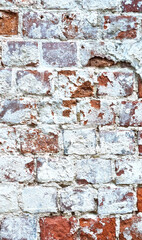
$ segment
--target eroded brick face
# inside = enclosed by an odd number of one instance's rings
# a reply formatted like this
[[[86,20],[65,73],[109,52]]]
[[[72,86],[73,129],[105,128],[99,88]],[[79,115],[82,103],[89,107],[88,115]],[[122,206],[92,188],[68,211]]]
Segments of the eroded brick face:
[[[141,227],[142,221],[141,217],[136,216],[132,216],[131,218],[125,220],[121,220],[120,223],[120,234],[119,239],[121,240],[125,240],[129,238],[133,239],[137,239],[140,240],[142,237]]]
[[[97,218],[93,219],[81,218],[80,221],[80,225],[81,229],[80,234],[80,238],[81,240],[90,239],[95,239],[95,238],[99,240],[109,239],[114,240],[116,236],[115,233],[115,228],[116,224],[115,222],[115,218]]]
[[[0,35],[17,35],[18,33],[18,14],[13,12],[0,11]]]
[[[141,0],[134,0],[126,1],[128,0],[123,0],[122,4],[122,8],[124,12],[142,12],[142,4]]]

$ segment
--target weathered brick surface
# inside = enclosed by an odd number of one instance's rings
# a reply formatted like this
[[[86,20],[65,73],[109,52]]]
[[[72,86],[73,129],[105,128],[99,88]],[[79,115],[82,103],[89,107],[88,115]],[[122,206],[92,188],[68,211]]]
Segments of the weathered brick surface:
[[[27,129],[23,129],[23,131],[19,131],[19,142],[18,146],[21,153],[23,154],[30,153],[34,154],[39,153],[57,153],[58,151],[58,133],[56,132],[51,132],[50,129],[48,133],[45,133],[40,130],[41,129],[36,129],[31,128]]]
[[[117,240],[121,239],[134,240],[142,240],[142,156],[142,39],[142,0],[10,0],[0,0],[0,240]]]
[[[98,213],[101,214],[115,214],[120,213],[118,214],[130,213],[136,210],[136,199],[134,191],[131,188],[127,187],[105,187],[100,189],[98,193]]]
[[[35,66],[37,65],[39,60],[38,49],[38,44],[35,42],[28,42],[20,41],[16,42],[12,41],[8,41],[3,47],[2,61],[3,65],[8,66],[19,66],[17,67],[24,66]]]
[[[115,103],[111,102],[102,101],[94,99],[89,100],[91,101],[85,100],[83,102],[83,100],[79,102],[78,107],[78,113],[80,118],[80,122],[84,125],[92,124],[99,125],[113,125],[115,122],[115,107],[116,109]]]
[[[100,152],[103,154],[110,154],[127,155],[127,154],[129,155],[134,154],[135,146],[134,142],[135,140],[134,138],[135,136],[133,131],[126,131],[122,130],[124,131],[101,131],[100,134],[100,144],[101,144],[100,148]]]
[[[60,207],[61,211],[68,212],[72,212],[79,211],[77,212],[95,211],[96,209],[96,204],[94,199],[96,198],[97,194],[96,190],[92,188],[88,187],[74,187],[70,186],[66,188],[65,188],[59,192],[60,194]]]
[[[43,65],[47,66],[48,67],[69,67],[76,66],[77,64],[77,50],[76,43],[68,42],[53,42],[47,43],[47,42],[42,44],[43,58]]]
[[[37,237],[37,230],[36,221],[35,217],[33,217],[25,215],[21,215],[17,216],[9,216],[3,219],[2,218],[1,229],[1,238],[10,240],[9,239],[13,240],[16,239],[18,240],[23,239],[30,240],[35,240]]]
[[[131,239],[129,238],[134,239],[138,239],[138,240],[142,238],[142,233],[141,229],[142,219],[140,216],[135,216],[135,215],[130,218],[125,220],[121,220],[120,223],[120,232],[119,239],[122,240]]]
[[[132,39],[136,37],[137,35],[137,21],[136,17],[126,16],[105,16],[104,19],[104,38],[109,38],[109,39],[113,38],[118,39]]]
[[[79,129],[75,130],[64,130],[64,151],[65,155],[76,154],[80,155],[89,154],[95,154],[96,150],[96,138],[95,131],[92,129]],[[76,140],[79,139],[79,141]]]
[[[142,12],[142,4],[141,0],[132,0],[126,1],[128,0],[123,0],[122,3],[122,8],[124,12]]]
[[[116,232],[115,226],[116,228],[115,218],[97,218],[97,217],[94,219],[88,218],[81,218],[80,221],[81,230],[80,234],[80,238],[81,240],[90,239],[96,239],[100,240],[109,239],[114,240],[116,236],[115,230]]]
[[[120,125],[125,126],[142,126],[141,116],[142,102],[134,101],[127,101],[129,102],[124,101],[122,103],[121,101],[120,112]]]
[[[98,96],[103,96],[120,97],[125,97],[130,96],[133,92],[133,87],[134,77],[133,73],[129,72],[104,72],[99,75],[97,79],[98,81],[98,85],[97,92]]]
[[[112,169],[111,162],[110,160],[96,159],[84,159],[82,160],[78,160],[77,163],[76,167],[77,175],[77,182],[80,183],[94,183],[92,184],[99,183],[107,183],[111,181],[112,179]]]
[[[142,164],[141,159],[135,159],[134,157],[128,158],[124,158],[116,160],[115,168],[116,172],[116,180],[117,184],[134,184],[136,183],[141,184],[142,180],[142,176],[141,167]]]
[[[53,82],[55,75],[53,72],[47,71],[41,72],[34,70],[35,71],[29,70],[25,70],[27,71],[21,70],[19,71],[17,71],[16,78],[17,90],[22,92],[23,94],[40,95],[51,95],[52,92],[54,87]]]
[[[55,85],[55,95],[56,95],[60,98],[64,97],[77,98],[89,97],[94,96],[94,85],[97,81],[96,77],[93,70],[89,69],[85,70],[87,69],[81,70],[82,69],[75,71],[70,70],[66,70],[58,71],[58,74],[57,79]]]

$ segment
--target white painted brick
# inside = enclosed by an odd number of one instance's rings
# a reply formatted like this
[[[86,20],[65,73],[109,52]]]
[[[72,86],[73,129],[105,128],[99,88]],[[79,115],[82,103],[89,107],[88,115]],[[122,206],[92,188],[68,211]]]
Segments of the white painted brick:
[[[107,183],[111,181],[112,179],[112,171],[111,162],[110,160],[100,159],[84,159],[82,160],[78,160],[76,165],[77,179],[78,180],[84,180],[89,183],[93,183],[93,184],[97,183],[101,184],[102,183]]]
[[[52,182],[52,181],[56,182],[73,181],[75,174],[75,169],[73,160],[69,158],[54,157],[52,158],[47,158],[49,159],[42,158],[38,158],[37,161],[37,178],[38,182]]]
[[[64,130],[64,151],[65,155],[72,154],[77,154],[81,155],[88,154],[95,154],[96,152],[96,138],[95,131],[92,129],[78,129],[76,130]]]
[[[18,211],[18,202],[16,201],[18,201],[17,197],[18,199],[18,190],[17,185],[16,185],[12,183],[8,184],[0,184],[0,213],[3,213],[14,212]]]
[[[50,212],[57,212],[57,193],[56,188],[50,187],[34,186],[30,186],[32,187],[25,187],[22,191],[22,207],[23,211],[29,212],[31,213]]]
[[[68,212],[72,212],[77,211],[82,212],[91,211],[95,211],[96,209],[96,204],[94,199],[97,197],[97,193],[96,190],[90,187],[76,187],[74,188],[70,186],[60,191],[60,201],[61,211]]]

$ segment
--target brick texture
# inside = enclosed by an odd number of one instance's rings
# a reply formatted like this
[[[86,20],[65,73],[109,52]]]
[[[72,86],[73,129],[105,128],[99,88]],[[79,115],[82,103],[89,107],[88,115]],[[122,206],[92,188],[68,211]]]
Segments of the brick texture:
[[[142,0],[20,0],[0,0],[0,240],[142,240]]]

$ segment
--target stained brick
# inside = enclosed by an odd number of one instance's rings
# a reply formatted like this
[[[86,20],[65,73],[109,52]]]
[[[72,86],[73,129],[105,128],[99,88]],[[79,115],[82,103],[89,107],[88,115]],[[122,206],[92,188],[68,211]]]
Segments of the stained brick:
[[[103,33],[104,38],[106,38],[113,39],[111,38],[118,39],[132,39],[136,37],[137,35],[137,25],[138,25],[136,17],[128,16],[105,16],[104,19],[104,35]]]
[[[120,224],[120,232],[119,239],[122,240],[126,240],[132,238],[130,239],[135,239],[140,240],[142,237],[141,224],[142,226],[142,218],[139,216],[135,216],[135,215],[127,219],[124,219],[126,220],[121,219]]]
[[[80,240],[91,239],[103,240],[108,239],[115,240],[116,238],[115,230],[116,227],[115,218],[101,218],[97,217],[92,219],[90,218],[80,218],[80,228],[81,226],[80,235]]]
[[[98,77],[98,85],[97,92],[98,96],[103,96],[120,97],[125,97],[130,96],[133,92],[133,88],[134,76],[132,72],[102,72]]]
[[[49,43],[44,43],[42,44],[43,58],[43,63],[45,66],[52,67],[69,67],[76,66],[77,64],[77,50],[76,43],[68,42],[51,42]]]

